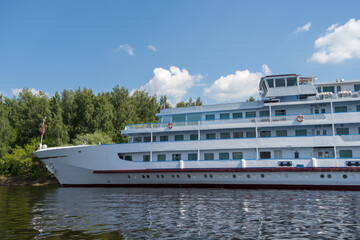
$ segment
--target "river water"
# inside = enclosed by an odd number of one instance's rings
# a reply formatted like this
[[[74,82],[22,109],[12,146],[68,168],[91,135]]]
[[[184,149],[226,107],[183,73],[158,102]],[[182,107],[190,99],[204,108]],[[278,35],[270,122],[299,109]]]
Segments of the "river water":
[[[360,192],[342,191],[314,191],[217,189],[133,188],[73,188],[51,187],[0,187],[0,239],[360,239]]]

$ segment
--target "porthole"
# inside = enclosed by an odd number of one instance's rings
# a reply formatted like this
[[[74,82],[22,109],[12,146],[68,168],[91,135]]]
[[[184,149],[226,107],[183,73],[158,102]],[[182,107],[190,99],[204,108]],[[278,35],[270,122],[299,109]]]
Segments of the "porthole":
[[[128,176],[129,180],[131,177],[129,174]]]
[[[288,178],[288,174],[283,175],[286,177],[284,178]]]
[[[234,178],[236,178],[236,175],[234,174],[231,176]]]
[[[263,178],[266,176],[263,174],[260,175],[262,179]]]
[[[204,174],[204,177],[207,178],[207,174]]]
[[[346,179],[347,177],[346,173],[345,175],[344,173],[343,178]]]
[[[247,174],[247,178],[250,178],[251,177],[250,174]]]
[[[142,178],[145,178],[145,175],[142,175]]]
[[[164,175],[161,175],[161,178],[164,178]]]
[[[188,174],[187,177],[190,178],[191,178],[191,175]]]
[[[324,174],[321,174],[320,177],[323,178],[324,178]]]
[[[329,174],[327,176],[329,179],[333,177],[331,176],[333,175]]]
[[[156,174],[157,178],[161,178],[159,177],[161,176],[157,175]]]
[[[174,174],[173,176],[172,174],[172,178],[175,178]]]
[[[148,178],[150,178],[150,176],[148,175],[145,176]]]
[[[213,175],[211,174],[208,176],[211,178],[213,178]]]
[[[181,176],[177,175],[176,174],[177,178],[181,178],[179,177]]]

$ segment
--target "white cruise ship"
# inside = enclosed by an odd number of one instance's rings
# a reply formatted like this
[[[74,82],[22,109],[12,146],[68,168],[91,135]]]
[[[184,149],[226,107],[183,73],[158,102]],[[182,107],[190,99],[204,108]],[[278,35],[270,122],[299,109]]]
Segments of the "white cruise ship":
[[[360,190],[360,81],[338,81],[330,83],[317,83],[314,78],[302,77],[296,74],[266,76],[262,78],[259,84],[261,100],[257,101],[168,109],[161,110],[157,115],[159,123],[127,125],[121,133],[129,137],[129,142],[124,144],[93,145],[47,148],[41,147],[33,153],[42,160],[63,186],[121,186],[216,187],[308,189],[339,189]]]

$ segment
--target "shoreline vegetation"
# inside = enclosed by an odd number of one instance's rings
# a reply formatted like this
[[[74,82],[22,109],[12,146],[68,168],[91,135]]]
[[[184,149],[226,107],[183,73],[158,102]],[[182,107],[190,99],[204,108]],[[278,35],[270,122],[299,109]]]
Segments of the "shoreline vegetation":
[[[127,138],[120,134],[125,125],[142,123],[157,122],[156,113],[165,108],[171,108],[166,96],[160,96],[159,101],[156,95],[151,96],[143,90],[136,90],[130,93],[128,89],[117,85],[110,91],[96,94],[90,89],[85,88],[73,90],[64,90],[60,93],[56,92],[53,96],[49,96],[43,92],[27,88],[22,89],[19,94],[9,98],[0,94],[0,185],[22,186],[26,185],[38,186],[59,184],[51,173],[47,171],[45,165],[32,153],[37,149],[43,129],[43,120],[46,116],[45,133],[43,137],[43,144],[52,147],[83,144],[85,142],[89,144],[127,143]],[[175,107],[202,106],[200,96],[195,101],[191,98],[186,102],[178,102]]]

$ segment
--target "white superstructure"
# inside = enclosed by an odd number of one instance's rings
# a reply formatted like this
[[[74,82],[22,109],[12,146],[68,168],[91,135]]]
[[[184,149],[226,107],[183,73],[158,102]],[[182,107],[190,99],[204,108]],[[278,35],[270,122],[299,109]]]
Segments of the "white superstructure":
[[[264,188],[360,189],[360,81],[338,81],[331,83],[316,83],[314,78],[305,78],[295,74],[266,76],[262,78],[259,85],[262,100],[258,101],[168,109],[160,110],[158,123],[127,125],[122,133],[129,137],[129,143],[121,144],[63,147],[42,149],[33,153],[42,160],[64,186],[193,186],[197,187],[206,186]]]

